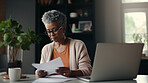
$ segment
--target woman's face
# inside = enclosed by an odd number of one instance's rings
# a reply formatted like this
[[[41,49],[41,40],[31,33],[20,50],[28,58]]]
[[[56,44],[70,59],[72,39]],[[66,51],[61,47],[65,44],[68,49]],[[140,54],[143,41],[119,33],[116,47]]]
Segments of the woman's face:
[[[65,27],[60,25],[56,22],[51,22],[47,24],[45,24],[46,30],[48,34],[48,35],[52,41],[58,42],[62,41],[60,40],[64,38]]]

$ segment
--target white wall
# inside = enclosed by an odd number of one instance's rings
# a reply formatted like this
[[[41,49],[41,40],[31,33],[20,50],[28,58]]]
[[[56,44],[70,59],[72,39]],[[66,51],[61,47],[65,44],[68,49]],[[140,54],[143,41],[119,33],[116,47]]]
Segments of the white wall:
[[[96,23],[96,41],[99,42],[122,42],[122,33],[121,29],[122,31],[121,16],[121,6],[120,8],[121,3],[119,2],[122,0],[95,0],[95,10],[96,14],[95,12],[96,18],[95,17]]]
[[[23,30],[26,31],[27,31],[28,27],[32,28],[31,29],[31,30],[35,30],[35,0],[6,0],[6,18],[12,17],[13,18],[19,21],[19,23],[21,23],[23,27]],[[35,59],[35,46],[33,45],[31,45],[31,50],[29,51],[24,51],[23,61],[23,65],[22,72],[25,73],[34,73],[34,69],[31,64],[34,63]]]

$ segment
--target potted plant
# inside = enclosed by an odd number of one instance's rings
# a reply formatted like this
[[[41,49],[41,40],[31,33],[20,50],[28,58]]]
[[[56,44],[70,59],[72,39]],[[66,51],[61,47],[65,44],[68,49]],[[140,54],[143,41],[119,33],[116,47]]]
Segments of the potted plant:
[[[144,43],[144,47],[142,56],[144,56],[142,57],[148,56],[147,49],[148,51],[147,47],[148,43],[148,39],[147,34],[141,34],[135,33],[132,35],[134,43]]]
[[[0,38],[2,38],[2,40],[0,40],[0,47],[7,46],[8,46],[7,54],[8,56],[8,68],[17,67],[22,67],[22,50],[30,50],[30,45],[33,44],[39,43],[39,42],[41,39],[41,37],[37,35],[36,34],[35,32],[30,30],[30,29],[29,27],[27,32],[22,31],[22,25],[15,20],[11,18],[7,19],[6,21],[2,21],[0,24]]]

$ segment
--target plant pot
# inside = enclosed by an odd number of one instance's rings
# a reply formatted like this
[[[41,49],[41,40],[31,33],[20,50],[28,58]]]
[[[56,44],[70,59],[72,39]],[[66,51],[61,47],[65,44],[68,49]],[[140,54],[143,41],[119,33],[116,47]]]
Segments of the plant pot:
[[[13,46],[8,46],[7,54],[8,68],[18,68],[22,68],[22,61],[23,55],[23,51],[20,46],[15,46],[11,47]],[[8,73],[8,69],[7,70],[7,75]]]

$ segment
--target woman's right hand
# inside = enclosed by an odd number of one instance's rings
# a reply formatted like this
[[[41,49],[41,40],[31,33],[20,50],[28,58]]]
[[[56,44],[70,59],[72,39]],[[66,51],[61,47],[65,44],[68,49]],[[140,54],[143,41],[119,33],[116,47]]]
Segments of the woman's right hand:
[[[43,77],[47,76],[48,74],[48,72],[43,70],[38,70],[37,73],[38,77],[42,78]]]

